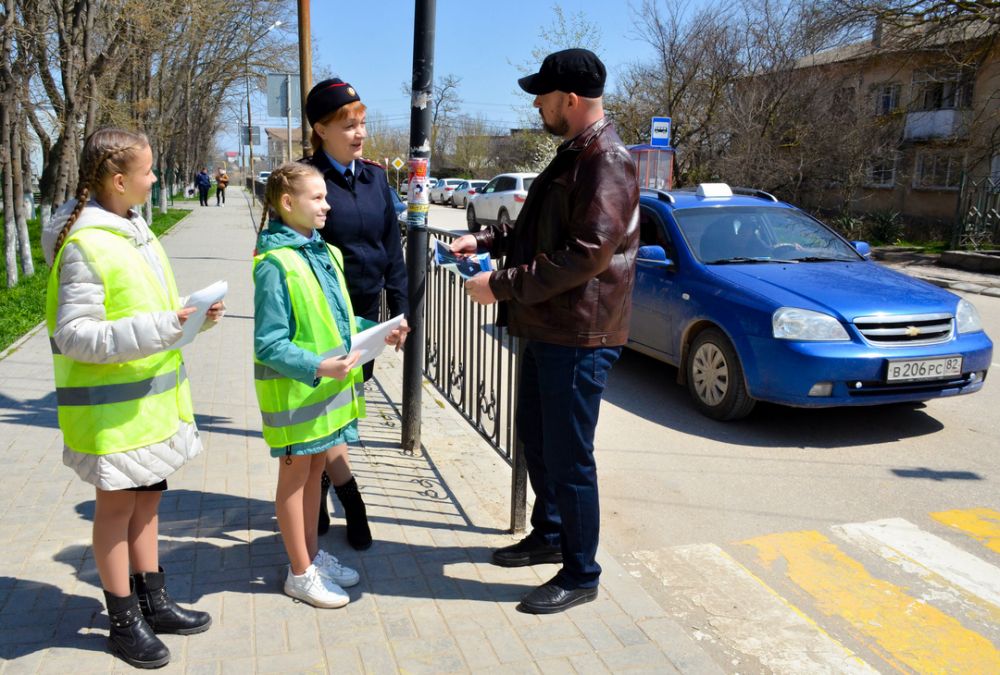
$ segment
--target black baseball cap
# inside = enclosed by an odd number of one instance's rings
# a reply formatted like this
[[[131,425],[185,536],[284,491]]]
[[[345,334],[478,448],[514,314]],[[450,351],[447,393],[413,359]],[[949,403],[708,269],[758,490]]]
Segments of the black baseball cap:
[[[594,53],[585,49],[574,48],[552,53],[544,59],[538,73],[518,79],[519,86],[528,94],[541,95],[556,91],[571,93],[587,98],[597,98],[602,96],[606,77],[606,70],[604,65]]]
[[[354,87],[338,78],[333,78],[322,81],[314,86],[309,92],[306,99],[306,112],[309,123],[313,125],[322,120],[341,107],[349,103],[361,100]]]

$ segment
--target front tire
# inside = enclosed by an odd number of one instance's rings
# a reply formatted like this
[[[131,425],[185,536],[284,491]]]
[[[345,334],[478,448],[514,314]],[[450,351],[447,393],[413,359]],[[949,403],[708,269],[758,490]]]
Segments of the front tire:
[[[742,367],[735,349],[727,337],[719,329],[709,328],[698,334],[692,343],[686,363],[687,384],[696,406],[702,414],[719,421],[728,421],[740,419],[748,415],[755,405],[755,400],[750,397],[745,385]]]
[[[475,210],[473,206],[469,205],[467,209],[467,225],[469,232],[474,233],[479,231],[481,227],[479,223],[476,221]]]

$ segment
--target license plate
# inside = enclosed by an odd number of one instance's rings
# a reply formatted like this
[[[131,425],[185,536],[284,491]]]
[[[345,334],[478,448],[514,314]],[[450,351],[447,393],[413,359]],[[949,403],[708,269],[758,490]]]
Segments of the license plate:
[[[903,382],[929,380],[944,379],[955,376],[961,375],[963,360],[961,356],[951,356],[938,358],[899,360],[889,360],[886,379],[887,382]]]

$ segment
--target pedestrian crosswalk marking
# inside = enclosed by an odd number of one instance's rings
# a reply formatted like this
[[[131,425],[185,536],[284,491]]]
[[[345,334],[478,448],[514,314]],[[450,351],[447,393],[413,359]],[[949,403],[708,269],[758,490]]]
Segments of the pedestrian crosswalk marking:
[[[932,573],[972,595],[1000,608],[1000,569],[936,536],[923,531],[913,524],[903,519],[894,518],[864,523],[854,523],[831,528],[836,532],[858,546],[909,569],[917,565],[927,573]]]
[[[1000,554],[1000,512],[987,508],[970,508],[931,513],[932,518],[950,527],[961,531],[978,540],[988,548]]]
[[[1000,651],[986,638],[966,628],[954,618],[910,595],[901,588],[871,575],[860,563],[850,557],[819,531],[806,531],[767,535],[740,542],[755,549],[760,563],[770,569],[783,569],[786,577],[808,596],[822,613],[845,620],[865,643],[896,668],[939,673],[1000,673]]]
[[[877,672],[829,635],[812,620],[793,606],[714,543],[679,547],[658,551],[639,551],[632,554],[661,578],[672,577],[671,586],[676,589],[684,585],[688,600],[709,614],[711,627],[742,653],[754,657],[773,673],[846,673],[864,675]]]

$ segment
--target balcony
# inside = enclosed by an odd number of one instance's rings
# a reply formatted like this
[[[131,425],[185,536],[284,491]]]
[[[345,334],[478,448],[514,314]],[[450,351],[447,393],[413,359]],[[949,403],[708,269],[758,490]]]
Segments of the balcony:
[[[904,139],[910,141],[963,138],[968,136],[971,117],[971,110],[947,109],[907,112],[904,131]]]

